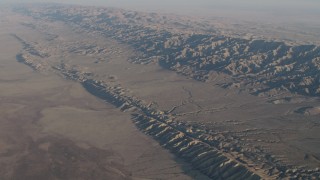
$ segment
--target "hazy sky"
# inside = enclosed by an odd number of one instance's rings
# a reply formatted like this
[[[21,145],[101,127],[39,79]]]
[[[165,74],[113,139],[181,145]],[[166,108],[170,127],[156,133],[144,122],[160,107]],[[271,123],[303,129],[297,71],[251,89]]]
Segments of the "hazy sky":
[[[188,6],[201,7],[211,7],[218,6],[248,8],[256,8],[254,7],[263,8],[261,7],[268,8],[289,8],[287,7],[296,8],[311,8],[320,10],[320,0],[88,0],[29,0],[0,0],[0,2],[50,2],[69,3],[73,3],[91,5],[95,5],[118,6],[131,6],[135,7],[144,6],[148,6],[152,8],[165,7],[171,6],[180,7]]]
[[[314,19],[319,20],[320,16],[320,0],[0,0],[0,2],[54,2],[61,3],[82,4],[96,6],[107,6],[129,8],[137,10],[158,11],[162,11],[168,13],[186,14],[208,16],[217,16],[241,18],[267,18],[276,20],[283,19],[284,21],[289,20],[294,20],[299,21],[299,19],[309,20]]]
[[[266,9],[270,8],[281,9],[285,9],[292,8],[296,10],[299,9],[310,9],[311,11],[316,10],[320,11],[320,0],[0,0],[0,2],[50,2],[67,3],[71,3],[91,5],[100,5],[111,6],[126,7],[143,8],[147,7],[151,9],[168,8],[193,8],[191,7],[200,8],[215,8],[220,7],[227,8],[250,9],[254,10],[255,8],[260,9]]]
[[[89,0],[91,1],[85,0],[0,0],[0,1],[5,2],[3,1],[10,2],[52,2],[67,3],[71,3],[95,5],[99,5],[130,6],[138,6],[142,5],[145,6],[147,5],[151,7],[162,6],[183,6],[187,5],[192,6],[213,6],[217,5],[236,6],[242,6],[240,7],[248,6],[252,6],[252,7],[256,6],[285,7],[292,7],[294,6],[299,7],[303,6],[304,7],[315,7],[316,4],[320,8],[320,0]]]

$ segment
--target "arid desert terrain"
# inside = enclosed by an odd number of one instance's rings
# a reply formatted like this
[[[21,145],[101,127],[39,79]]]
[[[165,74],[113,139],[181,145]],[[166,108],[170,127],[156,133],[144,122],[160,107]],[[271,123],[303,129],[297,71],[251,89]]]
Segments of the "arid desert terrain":
[[[35,4],[0,8],[0,100],[0,179],[180,179],[320,179],[320,47],[316,38],[305,38],[288,40],[262,33],[252,36],[236,32],[233,28],[223,30],[217,22],[201,21],[182,16],[140,12],[118,9],[52,4]],[[290,33],[282,36],[290,39]]]

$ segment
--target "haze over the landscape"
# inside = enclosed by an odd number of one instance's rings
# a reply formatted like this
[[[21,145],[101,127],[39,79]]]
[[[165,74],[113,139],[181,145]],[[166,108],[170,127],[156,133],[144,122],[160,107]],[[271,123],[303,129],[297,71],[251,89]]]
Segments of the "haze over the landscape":
[[[190,13],[195,14],[210,13],[210,11],[215,11],[219,10],[219,14],[220,12],[225,11],[228,13],[232,13],[232,11],[240,11],[244,13],[246,11],[250,12],[263,13],[275,13],[281,15],[298,15],[303,16],[304,14],[309,15],[320,15],[320,1],[316,0],[196,0],[198,1],[190,0],[160,0],[162,1],[154,0],[94,0],[90,1],[80,0],[41,0],[43,1],[35,0],[1,0],[0,2],[13,3],[22,3],[37,2],[41,3],[45,2],[62,3],[79,4],[95,6],[103,5],[104,6],[111,6],[118,7],[133,8],[143,10],[161,10],[173,13],[178,12]]]
[[[40,3],[49,2],[54,3],[77,4],[93,6],[103,6],[124,8],[133,10],[153,12],[171,13],[192,16],[198,16],[207,18],[226,17],[237,20],[248,21],[257,21],[261,23],[274,23],[299,24],[303,26],[319,27],[320,25],[320,1],[314,0],[237,0],[196,0],[198,1],[190,0],[164,0],[160,1],[154,0],[96,0],[89,1],[81,0],[45,0],[41,1],[37,0],[0,0],[0,2],[9,3],[30,3],[35,2]]]

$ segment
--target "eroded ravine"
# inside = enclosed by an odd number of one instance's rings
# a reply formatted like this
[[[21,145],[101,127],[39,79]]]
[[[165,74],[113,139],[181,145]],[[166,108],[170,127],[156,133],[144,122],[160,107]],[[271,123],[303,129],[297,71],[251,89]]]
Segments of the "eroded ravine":
[[[110,86],[105,82],[88,79],[87,75],[73,69],[68,69],[64,66],[57,66],[52,68],[48,67],[49,65],[34,61],[31,57],[28,43],[24,42],[24,51],[20,54],[17,55],[17,60],[29,66],[35,70],[42,71],[53,71],[63,76],[64,78],[73,80],[79,82],[89,92],[97,97],[106,101],[121,109],[123,111],[129,110],[134,111],[132,118],[138,128],[142,131],[154,137],[157,141],[176,155],[191,163],[194,168],[199,170],[206,175],[212,178],[219,179],[231,178],[238,179],[259,179],[262,177],[266,176],[263,172],[253,171],[248,167],[234,159],[228,157],[200,139],[192,136],[192,134],[185,132],[186,128],[184,128],[178,123],[174,121],[170,118],[171,115],[158,110],[151,108],[138,98],[125,95],[122,87],[117,86],[117,87]],[[17,37],[16,37],[20,42],[24,41]],[[36,52],[36,50],[32,48],[32,52]]]
[[[269,41],[262,39],[250,39],[228,36],[222,34],[203,31],[197,32],[196,30],[188,28],[176,31],[174,26],[163,23],[163,27],[170,26],[167,28],[160,28],[158,22],[151,22],[149,18],[138,13],[127,12],[122,10],[103,8],[99,9],[84,7],[69,8],[57,5],[42,6],[44,7],[17,8],[16,11],[38,19],[47,18],[54,21],[60,21],[70,24],[77,29],[83,32],[92,32],[106,36],[131,45],[136,50],[141,52],[142,56],[132,59],[132,62],[139,64],[145,64],[152,63],[154,59],[158,59],[161,66],[200,81],[208,81],[211,71],[219,72],[228,74],[230,79],[225,82],[219,83],[222,88],[237,87],[247,91],[255,95],[273,95],[273,91],[280,92],[290,92],[310,96],[320,96],[319,72],[320,50],[319,46],[313,45],[289,45],[285,42],[277,41]],[[161,20],[161,15],[153,20]],[[181,20],[182,25],[188,23]]]
[[[127,84],[117,85],[124,82],[123,80],[129,77],[121,75],[143,71],[143,69],[134,67],[151,66],[149,65],[135,65],[123,62],[129,59],[126,57],[121,60],[109,56],[115,49],[108,47],[113,45],[104,43],[100,44],[86,40],[79,42],[78,37],[74,38],[70,41],[62,39],[69,37],[58,31],[50,31],[49,28],[41,28],[42,24],[48,22],[39,20],[41,23],[35,23],[35,28],[42,31],[45,35],[53,33],[51,37],[59,37],[47,42],[41,42],[25,41],[18,37],[16,37],[24,46],[24,50],[16,57],[22,62],[39,71],[46,72],[51,71],[61,75],[62,77],[76,81],[81,83],[86,90],[98,97],[114,105],[123,111],[131,111],[136,114],[133,118],[134,120],[139,119],[136,124],[140,126],[140,122],[147,123],[147,127],[139,127],[141,130],[157,139],[163,145],[169,144],[172,145],[165,147],[170,150],[187,161],[191,163],[193,159],[182,154],[179,150],[190,143],[184,144],[184,142],[194,141],[201,142],[193,148],[200,152],[202,147],[206,152],[208,147],[215,150],[233,162],[238,163],[248,171],[267,179],[273,178],[294,177],[292,178],[319,177],[319,169],[311,170],[290,165],[285,158],[281,159],[270,152],[267,148],[259,147],[259,141],[268,141],[268,146],[276,146],[280,144],[281,138],[271,138],[270,143],[268,138],[259,138],[260,133],[265,133],[268,137],[271,133],[280,134],[275,130],[270,130],[266,127],[260,128],[253,125],[248,128],[230,129],[219,128],[219,111],[228,109],[230,114],[232,110],[228,105],[214,106],[215,102],[203,106],[203,110],[199,107],[193,108],[186,107],[165,111],[162,109],[171,109],[151,105],[146,101],[158,102],[157,97],[153,96],[149,98],[145,95],[141,95],[144,91],[139,94],[135,92],[148,88],[149,85],[141,86],[140,90]],[[166,63],[160,58],[147,58],[130,59],[131,62],[141,64],[159,63],[166,68],[172,68],[172,66],[181,73],[191,73],[186,66],[187,64],[179,63]],[[197,106],[198,100],[192,98],[199,98],[195,90],[183,84],[179,84],[185,94],[184,101],[179,101],[184,107],[183,102],[187,102],[193,106]],[[164,130],[164,133],[183,133],[183,137],[173,142],[178,144],[171,144],[154,135],[159,134],[157,129]],[[204,124],[199,123],[202,118],[200,110],[204,112],[210,110],[210,123]],[[98,33],[105,30],[101,29],[91,29],[86,26],[83,27],[74,25],[87,34]],[[242,123],[238,117],[231,119],[220,118],[227,123],[233,124]],[[128,68],[134,69],[127,72],[117,73],[116,70]],[[70,54],[77,54],[76,61],[67,59]],[[208,167],[201,167],[194,163],[194,167],[206,172]],[[177,90],[173,90],[168,93],[165,92],[161,94],[170,94],[170,99]],[[109,59],[115,59],[116,63],[108,63]],[[67,58],[59,63],[60,59],[60,55]],[[58,45],[61,51],[56,51],[56,45]],[[225,176],[215,174],[214,177],[224,177]],[[132,78],[126,82],[131,80],[135,81],[140,78]],[[176,46],[169,43],[168,48]],[[241,86],[241,84],[234,83],[233,86]],[[69,23],[68,19],[59,19]],[[209,168],[213,162],[207,162]],[[193,155],[198,156],[197,152],[192,152]],[[167,74],[162,74],[157,77],[163,77]],[[185,121],[189,115],[193,115],[189,119]],[[81,61],[81,54],[85,58]],[[112,41],[106,36],[107,41]],[[148,55],[154,55],[153,51]],[[132,90],[134,93],[126,93]],[[222,43],[220,47],[227,44]],[[121,68],[115,66],[120,64]],[[178,145],[176,149],[172,146]],[[195,40],[198,38],[191,36]],[[47,55],[52,56],[47,59]],[[206,98],[212,96],[208,94]],[[197,82],[188,81],[196,84]],[[208,83],[198,83],[201,84],[210,84]],[[105,37],[103,33],[101,37]],[[291,128],[289,126],[286,131]],[[230,169],[227,165],[226,169]],[[97,27],[94,22],[94,27]],[[258,44],[251,44],[255,46]]]
[[[117,107],[123,111],[132,111],[132,118],[136,125],[140,130],[156,139],[162,146],[169,150],[174,154],[190,163],[194,168],[199,170],[206,175],[214,179],[272,179],[288,177],[300,176],[300,177],[313,175],[316,176],[318,172],[306,172],[302,170],[297,170],[294,172],[288,167],[284,167],[272,161],[263,165],[258,162],[253,162],[252,159],[240,155],[233,152],[226,152],[216,146],[219,144],[219,139],[213,136],[198,132],[202,130],[185,123],[179,122],[174,120],[174,115],[148,106],[144,101],[136,97],[125,94],[126,90],[120,86],[115,86],[103,81],[94,80],[88,75],[93,73],[84,72],[64,65],[52,66],[38,61],[32,57],[28,43],[24,42],[25,47],[23,52],[17,56],[18,61],[27,65],[38,71],[52,71],[66,78],[79,82],[89,92],[99,98]],[[32,49],[33,54],[37,54],[35,49]]]

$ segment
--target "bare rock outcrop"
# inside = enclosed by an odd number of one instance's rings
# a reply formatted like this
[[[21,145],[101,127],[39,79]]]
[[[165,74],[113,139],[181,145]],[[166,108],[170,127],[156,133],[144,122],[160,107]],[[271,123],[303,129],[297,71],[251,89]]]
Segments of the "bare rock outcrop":
[[[146,64],[157,61],[162,66],[200,81],[206,81],[212,71],[220,72],[229,74],[232,80],[236,82],[242,81],[243,88],[250,89],[250,93],[257,95],[267,95],[271,93],[285,91],[310,96],[320,96],[320,78],[319,74],[320,66],[320,47],[313,45],[299,45],[295,46],[289,45],[284,42],[268,41],[261,39],[250,39],[230,37],[216,33],[203,31],[199,32],[194,30],[188,25],[190,22],[181,20],[179,23],[171,23],[169,19],[157,14],[147,14],[116,9],[85,7],[77,6],[68,7],[56,5],[48,5],[46,6],[38,6],[27,8],[17,8],[17,11],[27,14],[36,18],[62,21],[89,33],[98,33],[115,39],[121,42],[129,44],[137,50],[144,54],[140,57],[136,57],[132,62],[142,64]],[[87,54],[105,51],[98,47],[91,47],[82,49],[74,49],[75,52]],[[223,87],[230,87],[227,82],[220,85]],[[159,23],[166,28],[160,28]],[[179,27],[184,26],[184,31]]]

